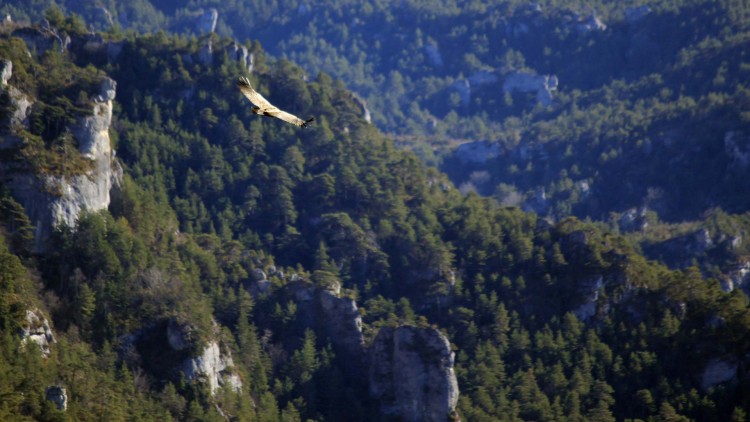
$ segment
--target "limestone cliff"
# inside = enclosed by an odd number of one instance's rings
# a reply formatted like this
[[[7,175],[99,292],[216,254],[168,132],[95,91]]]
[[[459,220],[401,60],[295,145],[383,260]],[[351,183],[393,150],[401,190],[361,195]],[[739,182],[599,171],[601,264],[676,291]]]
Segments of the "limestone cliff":
[[[104,78],[100,86],[99,92],[93,93],[90,114],[76,116],[75,123],[66,127],[74,138],[81,156],[91,161],[91,168],[84,174],[69,175],[51,174],[38,174],[27,169],[17,169],[3,168],[1,176],[17,201],[23,205],[30,220],[35,226],[34,251],[42,254],[45,250],[45,243],[54,228],[63,224],[73,227],[82,210],[96,211],[109,207],[111,190],[118,185],[121,178],[121,170],[115,160],[108,133],[112,116],[112,102],[115,97],[116,82],[109,78]],[[10,100],[9,109],[3,117],[5,130],[0,135],[0,149],[14,148],[25,141],[15,134],[28,129],[28,116],[35,105],[33,98],[10,85],[12,74],[12,64],[5,59],[3,67],[3,82],[0,92],[9,94]]]
[[[371,397],[378,401],[380,411],[385,415],[404,421],[446,421],[454,417],[459,392],[453,367],[454,363],[454,356],[447,338],[436,329],[407,326],[381,328],[370,349],[369,388]]]
[[[340,296],[340,286],[336,285],[326,290],[303,281],[294,281],[287,286],[287,293],[293,297],[304,320],[309,322],[311,326],[326,334],[330,338],[331,342],[338,352],[345,354],[348,362],[352,363],[352,369],[356,369],[362,363],[364,355],[364,340],[362,332],[362,320],[356,303],[353,299]]]
[[[34,344],[38,346],[41,352],[43,357],[49,357],[51,351],[50,346],[56,342],[54,335],[47,319],[39,309],[27,309],[25,321],[21,329],[21,335],[22,341]]]
[[[211,341],[201,352],[198,356],[191,357],[183,363],[182,371],[187,381],[200,380],[208,384],[211,394],[215,394],[220,387],[226,386],[231,390],[239,392],[242,388],[242,383],[239,377],[236,373],[230,372],[234,364],[230,352],[222,353],[218,341]]]

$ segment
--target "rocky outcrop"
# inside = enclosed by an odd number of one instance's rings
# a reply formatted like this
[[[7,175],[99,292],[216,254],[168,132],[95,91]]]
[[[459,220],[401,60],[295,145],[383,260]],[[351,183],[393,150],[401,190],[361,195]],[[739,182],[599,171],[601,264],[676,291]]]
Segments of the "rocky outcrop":
[[[716,358],[709,361],[701,375],[701,387],[704,391],[714,386],[731,380],[736,376],[738,368],[738,362]]]
[[[71,41],[70,37],[64,34],[60,36],[54,28],[48,28],[23,27],[13,31],[12,36],[20,38],[26,43],[27,49],[32,55],[40,56],[50,49],[54,49],[60,52],[67,50]]]
[[[298,305],[298,311],[303,319],[326,334],[337,351],[346,355],[353,368],[359,366],[363,363],[364,351],[364,339],[362,331],[362,319],[354,299],[340,296],[340,284],[335,284],[327,288],[321,288],[300,280],[291,283],[287,286],[288,292]]]
[[[206,66],[211,66],[213,63],[213,44],[210,38],[205,45],[197,52],[197,57],[199,62]]]
[[[434,43],[429,43],[424,45],[423,49],[429,63],[434,67],[439,68],[443,66],[444,62],[438,46]]]
[[[376,337],[370,349],[369,388],[370,395],[378,402],[380,411],[385,415],[404,421],[446,421],[454,414],[459,392],[454,369],[454,355],[447,338],[435,329],[408,326],[382,328]]]
[[[468,78],[463,78],[455,80],[449,87],[449,92],[453,92],[457,93],[462,107],[467,107],[471,104],[472,94],[472,90],[485,85],[497,83],[498,79],[497,74],[491,70],[482,70],[473,74]]]
[[[249,52],[248,48],[235,42],[234,42],[228,46],[226,51],[230,59],[237,61],[245,67],[250,74],[253,71],[254,65],[254,54]]]
[[[621,231],[626,232],[638,231],[646,229],[649,225],[647,217],[648,208],[644,206],[639,208],[629,208],[621,214],[618,220],[618,224]]]
[[[551,104],[553,99],[552,92],[556,90],[558,85],[558,78],[554,75],[538,75],[524,71],[515,71],[506,75],[503,84],[503,92],[507,93],[520,92],[535,92],[537,101],[546,106]]]
[[[750,294],[750,261],[745,260],[735,264],[720,280],[722,290],[726,292],[730,292],[738,288],[740,288],[744,290],[746,294]]]
[[[361,354],[364,346],[364,339],[362,333],[362,319],[355,301],[350,298],[339,297],[337,293],[327,290],[319,292],[318,297],[324,317],[330,322],[327,325],[327,331],[331,338],[335,338],[339,348],[343,349],[350,355],[354,355]]]
[[[7,85],[9,80],[12,75],[12,61],[5,59],[0,60],[0,82],[3,86]]]
[[[371,114],[366,102],[363,98],[356,94],[352,92],[351,96],[354,102],[356,103],[360,110],[361,116],[367,123],[372,123]]]
[[[29,96],[23,93],[9,83],[12,76],[12,71],[13,65],[10,60],[4,59],[0,61],[0,94],[7,95],[9,102],[9,112],[6,118],[0,123],[0,127],[4,127],[11,128],[17,126],[28,126],[28,118],[31,111],[31,107],[33,103]],[[5,148],[12,147],[20,141],[16,138],[8,135],[6,139],[0,140],[0,148]]]
[[[213,322],[214,337],[208,340],[206,345],[198,349],[196,345],[198,338],[197,328],[190,323],[172,319],[167,322],[166,331],[166,340],[172,352],[167,352],[176,357],[181,355],[184,359],[175,369],[181,373],[188,382],[197,381],[206,383],[212,395],[216,393],[220,388],[225,386],[234,391],[241,391],[242,383],[238,375],[232,371],[234,364],[231,352],[220,347],[220,342],[215,338],[219,331],[217,323]],[[159,330],[151,333],[145,333],[145,338],[151,336],[152,340],[154,334],[163,336],[164,331]]]
[[[82,210],[96,211],[108,208],[110,201],[110,192],[121,180],[121,170],[115,161],[108,132],[112,116],[112,101],[115,97],[116,87],[115,81],[109,78],[104,78],[97,93],[93,95],[90,114],[77,117],[75,123],[67,128],[77,142],[80,154],[91,161],[93,165],[89,171],[84,174],[72,175],[42,175],[29,172],[17,171],[2,175],[8,180],[7,184],[16,200],[23,205],[29,218],[36,228],[34,243],[34,252],[45,253],[45,243],[54,228],[63,224],[73,228]],[[24,127],[28,124],[27,117],[33,105],[30,99],[8,84],[2,88],[7,89],[14,109],[11,113],[9,124],[11,128],[17,125]],[[11,148],[21,141],[10,133],[5,133],[0,140],[0,148]]]
[[[21,329],[21,337],[23,342],[36,344],[44,357],[49,357],[51,351],[50,346],[56,342],[55,338],[48,321],[39,310],[27,310],[26,315],[25,322]]]
[[[226,386],[230,389],[237,392],[241,391],[242,387],[242,383],[238,375],[230,371],[234,365],[232,357],[230,353],[222,353],[219,346],[218,342],[214,340],[208,343],[198,356],[187,359],[182,366],[182,371],[187,381],[200,380],[208,384],[210,391],[212,395],[216,393],[220,387]]]
[[[199,15],[196,22],[196,31],[200,33],[214,33],[218,19],[218,12],[216,8],[212,8],[207,11]]]
[[[62,386],[52,385],[45,388],[45,396],[46,400],[54,403],[58,410],[62,410],[63,411],[67,410],[68,402],[68,398],[66,388]]]
[[[497,83],[499,78],[496,72],[492,70],[482,70],[474,73],[468,78],[469,82],[472,87],[477,87]]]
[[[739,131],[727,131],[724,136],[724,146],[725,152],[729,157],[731,163],[730,168],[734,170],[742,170],[747,169],[750,164],[750,137]]]
[[[471,86],[470,82],[466,79],[458,79],[452,83],[450,87],[452,91],[458,94],[460,101],[460,105],[467,108],[470,103],[471,99]]]
[[[574,315],[580,320],[585,322],[591,319],[596,314],[597,308],[597,303],[599,298],[599,294],[604,284],[603,276],[597,275],[584,280],[579,287],[583,295],[584,301],[580,306],[573,311]]]
[[[452,156],[460,160],[463,164],[474,163],[484,163],[499,156],[500,152],[499,144],[495,142],[481,141],[477,141],[473,142],[467,142],[462,144],[457,147]]]
[[[607,26],[598,18],[594,12],[591,12],[587,17],[579,19],[576,26],[577,30],[582,33],[586,33],[594,31],[601,31],[606,30]]]

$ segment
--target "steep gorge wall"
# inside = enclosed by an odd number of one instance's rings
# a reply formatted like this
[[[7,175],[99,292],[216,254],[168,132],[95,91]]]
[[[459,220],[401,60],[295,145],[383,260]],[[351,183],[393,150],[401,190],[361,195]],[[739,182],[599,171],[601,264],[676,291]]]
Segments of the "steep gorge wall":
[[[97,94],[93,97],[90,114],[77,116],[74,123],[67,128],[77,142],[79,153],[94,164],[85,174],[70,175],[38,174],[27,170],[11,169],[3,165],[0,174],[16,200],[23,205],[30,220],[35,226],[34,251],[41,254],[46,250],[45,243],[54,228],[64,224],[72,228],[83,210],[95,212],[107,208],[110,203],[110,194],[113,188],[118,186],[123,173],[115,160],[108,131],[111,123],[113,102],[116,91],[116,82],[109,78],[104,78]],[[17,134],[21,130],[29,130],[28,117],[35,106],[33,98],[9,84],[12,73],[12,62],[3,59],[1,92],[10,95],[9,111],[3,118],[6,129],[0,135],[0,149],[16,148],[24,142]]]

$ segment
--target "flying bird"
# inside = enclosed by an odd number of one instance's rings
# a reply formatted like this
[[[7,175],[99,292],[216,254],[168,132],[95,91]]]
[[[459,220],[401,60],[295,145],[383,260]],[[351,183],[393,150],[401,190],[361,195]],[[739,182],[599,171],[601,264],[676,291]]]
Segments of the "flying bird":
[[[307,127],[310,122],[314,121],[314,116],[307,120],[304,120],[292,114],[282,110],[273,105],[260,94],[254,90],[249,80],[245,77],[240,76],[237,83],[239,89],[254,105],[251,110],[254,114],[272,117],[274,117],[303,128]]]

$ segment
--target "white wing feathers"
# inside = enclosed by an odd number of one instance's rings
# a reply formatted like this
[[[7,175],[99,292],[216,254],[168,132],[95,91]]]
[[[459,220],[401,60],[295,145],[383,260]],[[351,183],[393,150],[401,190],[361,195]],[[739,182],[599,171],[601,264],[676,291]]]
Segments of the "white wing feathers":
[[[306,121],[290,113],[284,111],[274,106],[260,94],[254,90],[249,80],[245,77],[239,77],[237,84],[240,91],[246,97],[254,104],[253,113],[277,118],[300,127],[305,127],[315,119],[311,118]]]

